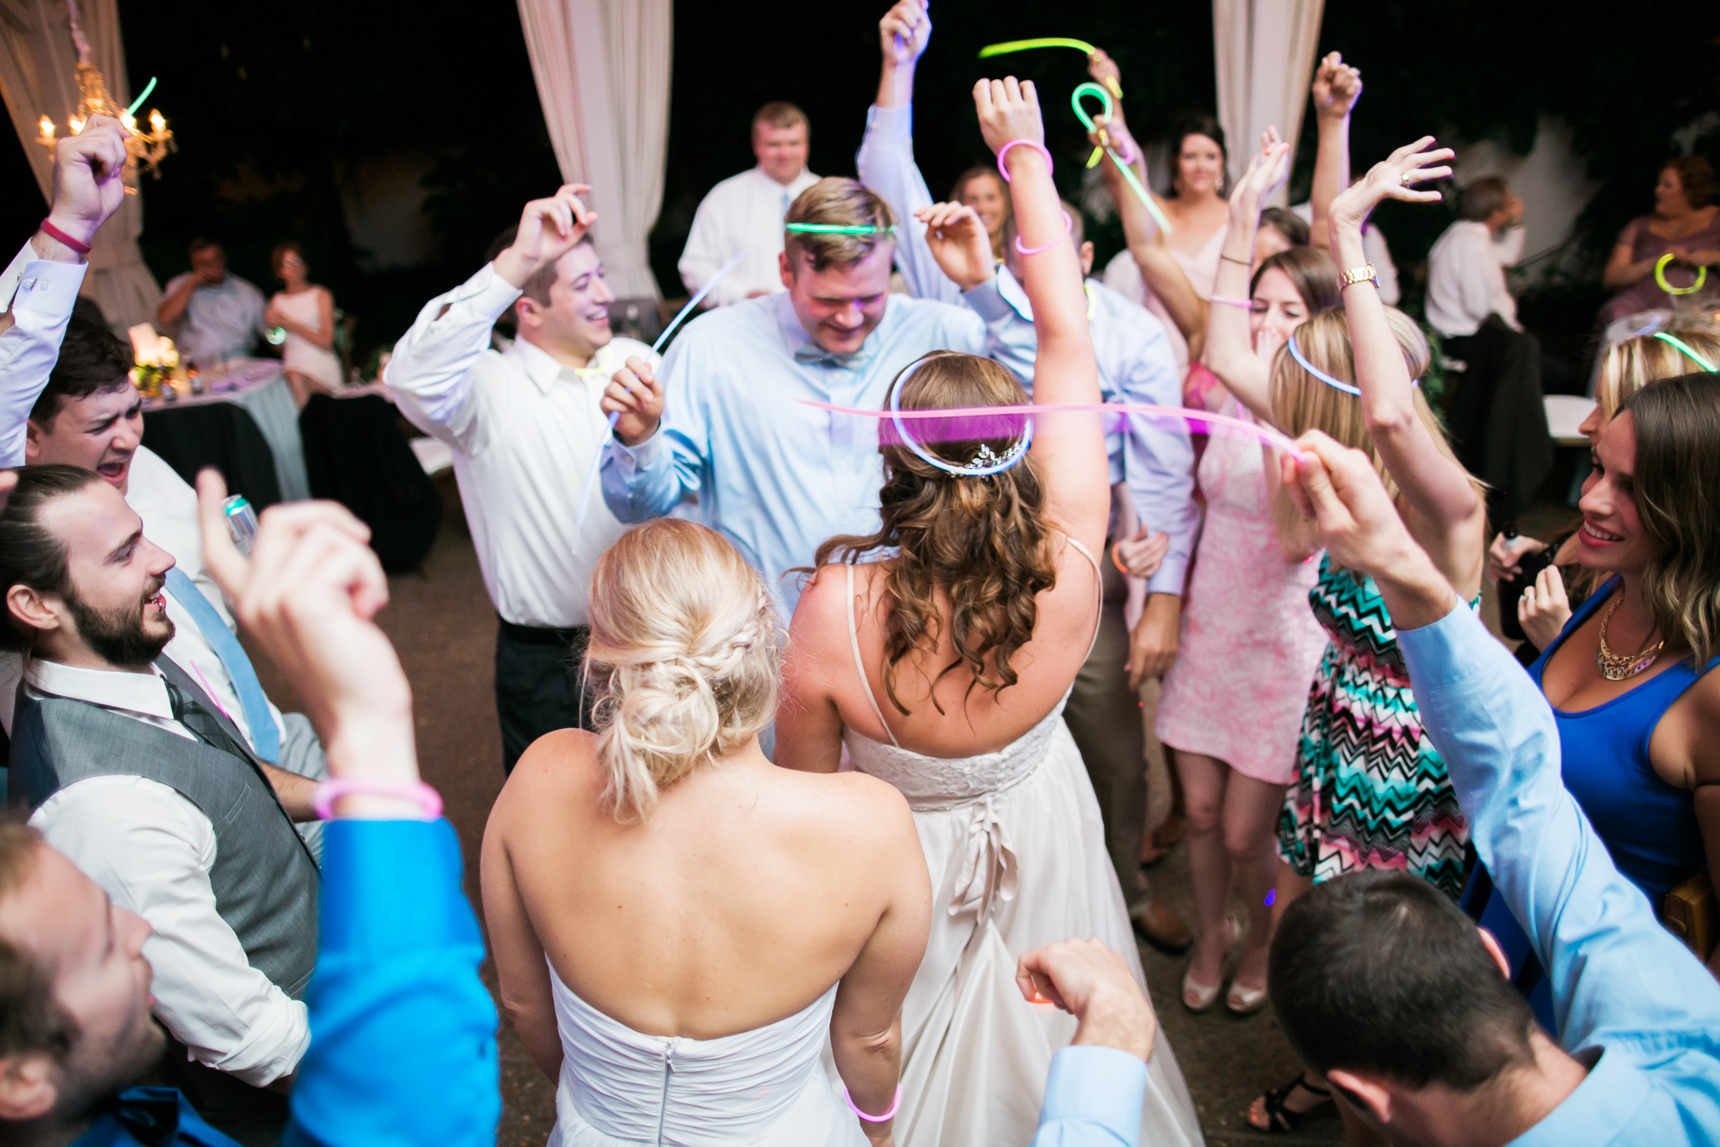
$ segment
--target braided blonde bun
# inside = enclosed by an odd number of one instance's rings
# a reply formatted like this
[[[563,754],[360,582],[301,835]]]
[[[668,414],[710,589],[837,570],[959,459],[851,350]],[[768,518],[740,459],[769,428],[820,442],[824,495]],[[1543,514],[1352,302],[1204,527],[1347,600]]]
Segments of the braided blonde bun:
[[[599,736],[597,754],[610,778],[604,794],[618,821],[642,820],[650,814],[663,793],[702,764],[715,764],[753,739],[772,721],[777,705],[783,630],[772,599],[760,578],[729,542],[705,527],[677,519],[659,519],[630,530],[600,558],[592,575],[587,676],[598,697],[593,720]]]

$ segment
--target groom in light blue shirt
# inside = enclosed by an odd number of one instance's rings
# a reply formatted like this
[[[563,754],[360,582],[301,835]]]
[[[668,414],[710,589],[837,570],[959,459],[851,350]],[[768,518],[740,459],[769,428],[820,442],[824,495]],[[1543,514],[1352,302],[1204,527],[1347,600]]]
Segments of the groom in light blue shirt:
[[[878,529],[878,497],[883,478],[876,419],[827,412],[803,403],[808,400],[867,410],[882,410],[892,379],[925,352],[944,349],[984,355],[987,343],[984,322],[968,308],[888,293],[897,221],[884,200],[851,179],[828,177],[801,193],[789,210],[781,273],[787,293],[740,302],[689,322],[655,372],[634,358],[614,378],[602,406],[621,415],[602,463],[603,496],[616,518],[632,524],[668,514],[685,500],[697,499],[700,519],[727,537],[772,586],[785,618],[792,614],[802,580],[788,570],[811,565],[818,545],[835,534],[866,534]],[[798,231],[794,225],[845,228],[853,234]]]

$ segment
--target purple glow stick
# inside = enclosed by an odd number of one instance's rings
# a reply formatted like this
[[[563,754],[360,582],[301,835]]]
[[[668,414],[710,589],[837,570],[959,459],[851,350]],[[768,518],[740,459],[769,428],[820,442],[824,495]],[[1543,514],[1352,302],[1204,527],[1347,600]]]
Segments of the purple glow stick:
[[[745,254],[737,251],[688,302],[663,330],[650,348],[653,354],[658,353],[672,332],[703,299],[720,279],[736,267]],[[612,411],[608,418],[606,431],[597,446],[586,480],[576,521],[576,534],[582,533],[589,506],[592,489],[596,482],[605,448],[618,422],[620,411]]]
[[[1169,407],[1137,403],[1047,404],[1009,405],[903,410],[896,412],[845,407],[801,398],[802,404],[834,413],[877,419],[896,417],[921,419],[934,418],[979,418],[998,415],[1027,415],[1066,412],[1090,412],[1178,419],[1186,422],[1205,425],[1210,430],[1223,430],[1253,438],[1264,444],[1289,453],[1303,463],[1312,462],[1313,458],[1295,446],[1293,441],[1277,429],[1198,409]]]

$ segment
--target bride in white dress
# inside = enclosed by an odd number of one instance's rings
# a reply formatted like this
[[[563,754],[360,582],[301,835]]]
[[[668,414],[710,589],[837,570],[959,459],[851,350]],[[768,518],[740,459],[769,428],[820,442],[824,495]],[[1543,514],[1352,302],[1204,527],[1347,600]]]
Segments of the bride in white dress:
[[[911,445],[887,418],[881,425],[885,471],[878,534],[827,541],[793,619],[786,700],[777,720],[776,762],[814,771],[837,771],[845,746],[856,770],[888,780],[907,796],[932,877],[934,918],[927,952],[904,1004],[902,1101],[895,1132],[901,1147],[1024,1147],[1033,1138],[1051,1056],[1073,1038],[1075,1020],[1025,1003],[1014,980],[1018,956],[1070,937],[1095,937],[1122,955],[1145,986],[1121,891],[1106,852],[1098,804],[1061,710],[1096,630],[1101,586],[1092,554],[1102,546],[1109,506],[1104,443],[1095,414],[1035,416],[1030,448],[1018,465],[995,469],[1021,449],[1021,428],[1002,419],[903,420]],[[1006,81],[975,88],[982,128],[993,151],[1007,148],[1025,287],[1034,311],[1039,346],[1032,396],[1036,404],[1097,403],[1099,394],[1078,263],[1065,234],[1031,85]],[[1025,403],[1020,382],[992,360],[943,351],[905,369],[893,388],[903,410]],[[1194,1110],[1171,1050],[1161,1035],[1151,1056],[1140,1142],[1165,1147],[1202,1142]],[[994,273],[985,231],[971,208],[945,204],[919,213],[941,263],[977,285]]]
[[[930,889],[907,804],[893,788],[873,778],[813,776],[776,768],[759,752],[758,735],[776,711],[782,627],[769,592],[730,544],[703,526],[668,518],[631,530],[600,558],[591,583],[589,671],[598,688],[597,735],[570,729],[540,738],[523,756],[494,806],[482,845],[483,904],[504,1005],[529,1053],[558,1086],[552,1147],[742,1147],[888,1147],[892,1121],[862,1122],[853,1109],[879,1115],[891,1108],[899,1085],[901,1004],[924,948],[931,911]],[[828,1038],[841,1073],[834,1086],[819,1063]]]

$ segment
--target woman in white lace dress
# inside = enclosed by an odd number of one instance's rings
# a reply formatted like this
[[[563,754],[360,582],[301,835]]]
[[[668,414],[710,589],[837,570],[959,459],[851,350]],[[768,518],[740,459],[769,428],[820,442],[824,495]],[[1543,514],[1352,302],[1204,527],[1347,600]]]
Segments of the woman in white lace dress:
[[[597,734],[570,729],[544,736],[526,751],[494,806],[482,846],[483,903],[504,1006],[528,1051],[557,1087],[554,1147],[743,1147],[889,1147],[893,1122],[858,1119],[892,1110],[900,1071],[900,1006],[923,952],[932,905],[906,802],[891,787],[865,776],[815,777],[776,768],[759,752],[758,737],[777,707],[781,627],[771,595],[731,544],[701,525],[665,518],[630,531],[602,556],[593,575],[587,669],[598,687]],[[824,1047],[832,1046],[841,1078],[832,1085],[820,1063]]]
[[[777,720],[776,762],[811,771],[835,772],[845,745],[857,770],[887,779],[908,797],[931,874],[934,916],[928,950],[904,1005],[902,1101],[895,1138],[904,1147],[1024,1147],[1033,1137],[1051,1055],[1073,1037],[1073,1018],[1028,1005],[1014,982],[1016,961],[1027,950],[1068,937],[1095,937],[1125,957],[1140,979],[1138,956],[1090,781],[1061,713],[1096,629],[1101,586],[1092,555],[1103,543],[1109,504],[1102,430],[1095,414],[1036,416],[1027,454],[1021,418],[992,415],[882,423],[885,476],[879,533],[827,541],[793,619],[787,698]],[[1099,394],[1079,268],[1052,184],[1032,84],[982,81],[975,94],[985,139],[1010,170],[1025,284],[1035,317],[1039,349],[1032,395],[1037,404],[1097,403]],[[1021,404],[1028,400],[1015,376],[989,359],[938,351],[898,375],[892,394],[902,409]],[[1141,1142],[1167,1147],[1201,1142],[1193,1108],[1169,1047],[1160,1038],[1150,1058]],[[941,265],[983,281],[993,273],[984,225],[970,207],[944,203],[920,212]]]

